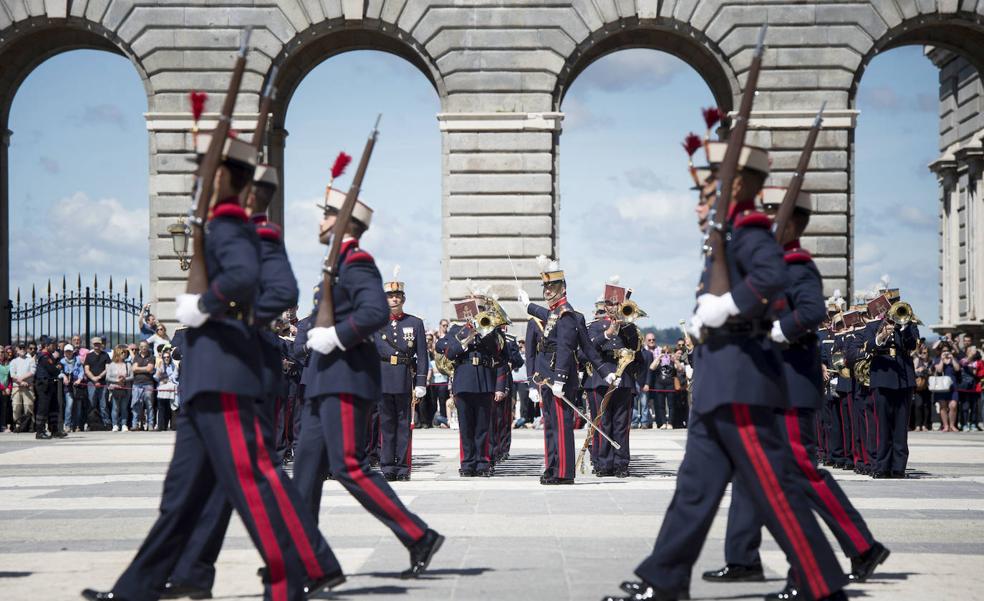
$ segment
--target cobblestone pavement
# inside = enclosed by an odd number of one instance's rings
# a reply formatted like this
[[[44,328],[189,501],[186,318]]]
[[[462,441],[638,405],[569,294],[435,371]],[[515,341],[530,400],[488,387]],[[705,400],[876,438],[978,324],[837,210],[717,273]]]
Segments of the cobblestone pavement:
[[[418,430],[414,437],[415,468],[412,482],[395,483],[402,500],[448,538],[426,578],[407,583],[396,576],[409,562],[398,541],[334,482],[327,482],[321,512],[321,525],[350,578],[336,599],[597,599],[614,591],[651,547],[672,494],[685,439],[683,431],[632,431],[633,475],[623,480],[580,475],[574,487],[541,487],[537,481],[542,462],[542,434],[531,430],[516,431],[512,453],[493,479],[460,479],[457,474],[457,433],[444,430]],[[109,587],[133,554],[156,516],[163,475],[172,451],[172,433],[81,433],[59,442],[36,441],[26,435],[0,434],[0,599],[75,600],[84,586]],[[878,538],[893,550],[891,557],[871,583],[853,588],[852,595],[897,601],[984,599],[984,435],[977,433],[932,433],[913,434],[909,480],[875,481],[842,472],[837,475]],[[235,519],[219,561],[216,599],[259,599],[262,591],[254,574],[261,561]],[[763,556],[769,578],[767,583],[721,586],[694,580],[694,599],[753,599],[781,587],[786,565],[781,553],[766,533]],[[727,495],[695,571],[718,567],[723,561],[723,539],[728,499]]]

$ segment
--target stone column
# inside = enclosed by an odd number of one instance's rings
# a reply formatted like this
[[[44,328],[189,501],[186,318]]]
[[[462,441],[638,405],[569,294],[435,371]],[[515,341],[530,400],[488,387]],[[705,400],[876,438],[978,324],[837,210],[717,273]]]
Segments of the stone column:
[[[273,221],[283,226],[285,217],[285,184],[286,180],[285,165],[285,145],[288,134],[288,130],[281,128],[275,128],[270,131],[266,140],[267,154],[266,159],[269,164],[276,166],[280,180],[280,185],[268,211],[268,218]]]
[[[152,309],[168,326],[170,332],[174,330],[174,299],[185,290],[187,272],[181,270],[167,227],[187,215],[192,202],[191,195],[194,173],[192,129],[194,124],[189,113],[152,112],[145,114],[149,134],[150,152],[149,195],[150,208],[149,212],[150,226],[149,231],[150,265],[148,302],[154,304]],[[232,128],[247,135],[255,129],[257,114],[246,114],[233,119]],[[212,130],[217,122],[218,114],[204,114],[198,129],[204,132]]]
[[[9,209],[8,200],[9,188],[8,149],[13,132],[4,127],[0,133],[0,252],[0,294],[0,344],[10,344],[9,334],[10,326],[7,304],[10,300],[10,271],[9,258],[10,254],[9,223]]]
[[[984,148],[979,145],[964,147],[955,153],[958,164],[958,172],[962,174],[960,179],[963,188],[965,236],[964,258],[965,264],[964,271],[966,304],[961,315],[961,322],[979,323],[979,316],[984,316],[984,301],[981,296],[984,291],[984,273],[982,269],[984,262],[979,255],[984,249],[984,230],[981,225],[981,214],[979,188],[984,162]]]
[[[937,175],[940,186],[940,207],[939,211],[940,223],[939,235],[940,247],[940,312],[938,330],[951,330],[957,321],[957,297],[959,281],[959,224],[957,218],[957,200],[956,196],[957,164],[951,155],[945,155],[929,165],[930,169]]]
[[[812,193],[815,204],[813,216],[801,242],[813,255],[824,279],[824,293],[829,296],[838,288],[846,298],[851,298],[853,243],[853,184],[849,159],[858,110],[828,110],[824,113],[822,126],[803,184],[803,190]],[[805,141],[817,114],[811,110],[764,110],[753,111],[749,124],[747,143],[769,149],[772,166],[768,185],[786,186],[796,169]]]
[[[444,184],[442,208],[443,232],[442,276],[446,303],[442,310],[443,316],[453,316],[452,302],[468,296],[468,279],[481,286],[489,285],[516,324],[517,334],[525,329],[526,313],[516,301],[516,277],[531,296],[540,296],[538,270],[535,259],[540,254],[554,256],[557,251],[557,220],[559,205],[556,150],[563,114],[555,112],[541,113],[443,113],[438,115],[442,136],[442,171]]]

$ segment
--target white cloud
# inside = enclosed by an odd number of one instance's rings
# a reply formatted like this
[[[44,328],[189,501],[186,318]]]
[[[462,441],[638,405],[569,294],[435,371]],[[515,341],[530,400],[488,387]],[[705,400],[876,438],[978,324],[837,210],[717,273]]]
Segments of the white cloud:
[[[861,266],[875,265],[881,262],[884,257],[884,252],[880,245],[868,240],[857,245],[854,254],[855,264]]]
[[[657,224],[665,224],[668,220],[676,222],[686,221],[685,215],[692,214],[687,212],[694,207],[694,194],[674,191],[658,191],[637,195],[617,200],[615,204],[619,216],[626,220]]]

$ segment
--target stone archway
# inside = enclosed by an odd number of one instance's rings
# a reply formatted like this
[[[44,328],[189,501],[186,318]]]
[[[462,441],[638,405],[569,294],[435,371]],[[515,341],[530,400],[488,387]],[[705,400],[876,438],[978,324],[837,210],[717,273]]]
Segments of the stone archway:
[[[926,48],[927,56],[939,69],[940,127],[937,158],[926,167],[936,175],[939,187],[937,202],[939,221],[939,320],[931,325],[939,332],[967,331],[974,335],[984,332],[984,262],[978,256],[984,247],[984,208],[981,194],[984,169],[984,118],[965,109],[984,99],[981,75],[984,64],[984,19],[979,15],[963,13],[955,15],[930,15],[904,21],[887,30],[862,58],[850,87],[850,107],[855,109],[859,87],[867,65],[878,54],[898,47],[914,45]],[[847,151],[850,158],[850,201],[851,215],[848,226],[853,238],[855,207],[855,131],[851,129],[847,142]],[[853,263],[853,243],[850,257]]]
[[[35,17],[24,20],[0,33],[0,303],[6,304],[10,296],[10,276],[9,187],[10,183],[9,160],[9,147],[13,133],[8,127],[11,106],[19,88],[26,78],[40,65],[50,58],[62,53],[80,49],[101,50],[129,58],[141,79],[148,96],[152,96],[152,89],[146,71],[129,46],[121,41],[114,33],[98,24],[52,19],[45,17]],[[0,310],[0,341],[6,342],[9,327],[7,310]]]

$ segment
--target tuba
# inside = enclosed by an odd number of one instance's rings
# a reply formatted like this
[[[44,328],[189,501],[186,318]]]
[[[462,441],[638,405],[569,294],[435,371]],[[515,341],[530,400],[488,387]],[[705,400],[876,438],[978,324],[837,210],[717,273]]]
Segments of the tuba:
[[[435,366],[437,370],[448,378],[452,378],[454,374],[454,368],[455,370],[454,362],[445,355],[441,353],[435,353]]]
[[[645,311],[641,309],[635,301],[627,299],[618,307],[618,315],[621,322],[628,323],[632,323],[641,318],[649,316]]]
[[[483,338],[491,333],[499,327],[505,325],[509,325],[512,323],[508,316],[502,308],[498,301],[492,298],[486,298],[487,307],[486,310],[481,312],[474,317],[479,336]]]

